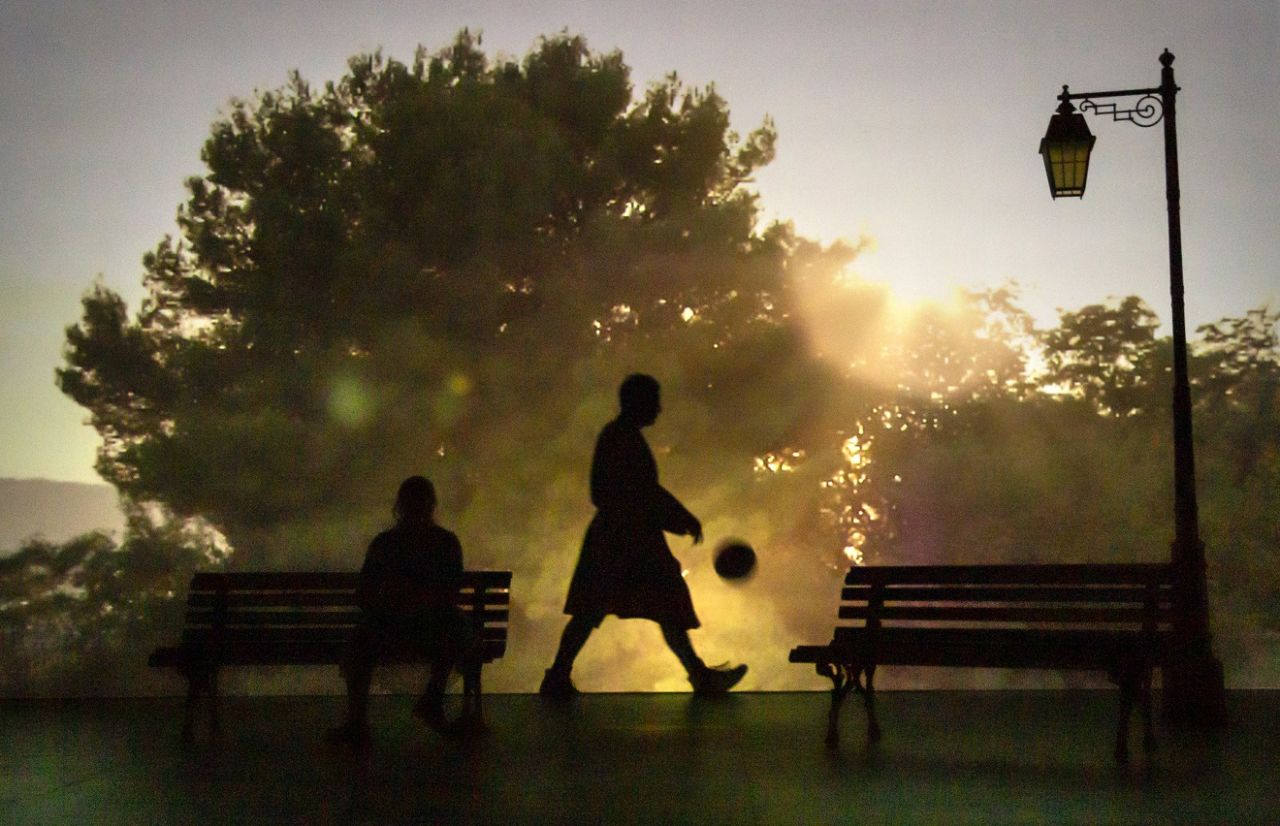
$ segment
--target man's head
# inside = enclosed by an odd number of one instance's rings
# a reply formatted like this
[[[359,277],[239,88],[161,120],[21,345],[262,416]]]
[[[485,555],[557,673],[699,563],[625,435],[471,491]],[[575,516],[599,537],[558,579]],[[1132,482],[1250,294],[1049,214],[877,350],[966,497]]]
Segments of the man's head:
[[[400,485],[393,510],[398,520],[417,520],[428,521],[432,519],[437,500],[433,484],[424,476],[417,475],[406,478]]]
[[[620,386],[619,394],[622,416],[642,426],[647,426],[654,422],[661,411],[659,382],[651,376],[637,373],[628,376]]]

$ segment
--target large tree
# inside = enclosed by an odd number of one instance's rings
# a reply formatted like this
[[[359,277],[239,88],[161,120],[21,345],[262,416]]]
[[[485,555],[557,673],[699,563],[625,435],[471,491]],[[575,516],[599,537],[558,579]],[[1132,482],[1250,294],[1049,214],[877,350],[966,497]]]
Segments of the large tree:
[[[100,286],[85,298],[84,320],[69,330],[62,389],[90,410],[103,441],[98,470],[131,498],[162,501],[180,515],[202,515],[226,532],[244,559],[271,560],[261,533],[281,524],[346,516],[384,498],[397,475],[416,467],[442,476],[444,495],[461,504],[497,453],[545,449],[598,382],[611,391],[621,365],[641,367],[677,333],[701,370],[713,370],[716,352],[747,338],[757,357],[796,361],[782,276],[792,242],[786,229],[759,232],[754,194],[743,184],[773,156],[774,132],[769,122],[741,139],[730,130],[727,105],[712,88],[688,90],[673,74],[636,97],[620,54],[592,54],[580,37],[545,38],[521,63],[490,61],[465,31],[447,50],[404,64],[372,54],[351,59],[348,75],[316,92],[295,73],[286,87],[239,103],[213,129],[202,154],[208,172],[187,182],[190,196],[179,212],[179,236],[166,238],[144,260],[147,301],[133,320],[118,297]]]
[[[60,387],[89,411],[102,440],[97,470],[132,501],[158,503],[178,517],[201,517],[226,535],[239,567],[352,566],[387,515],[388,497],[401,477],[422,471],[436,480],[447,520],[463,537],[469,564],[514,567],[522,574],[522,597],[539,606],[558,603],[589,507],[583,482],[594,433],[616,408],[616,386],[628,371],[657,374],[673,403],[655,437],[668,479],[726,531],[751,529],[735,522],[765,496],[752,473],[752,459],[787,444],[840,446],[817,425],[837,374],[809,355],[794,307],[792,268],[831,275],[855,251],[803,242],[785,225],[762,226],[751,179],[774,156],[775,132],[769,120],[743,136],[731,130],[728,106],[712,87],[689,88],[674,73],[636,92],[620,53],[593,53],[579,36],[543,38],[521,62],[489,59],[465,30],[448,48],[403,63],[374,54],[354,57],[342,79],[316,90],[294,73],[283,88],[234,103],[203,146],[204,175],[188,180],[176,232],[144,257],[145,302],[132,318],[120,297],[99,284],[86,295],[81,323],[69,328]],[[797,515],[756,526],[755,542],[808,530]]]

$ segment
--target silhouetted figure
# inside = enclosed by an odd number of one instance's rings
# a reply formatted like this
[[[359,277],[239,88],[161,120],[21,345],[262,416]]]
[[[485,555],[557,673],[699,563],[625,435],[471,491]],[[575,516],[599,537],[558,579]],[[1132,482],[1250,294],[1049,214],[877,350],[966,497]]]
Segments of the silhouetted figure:
[[[455,534],[435,524],[433,517],[437,499],[432,483],[423,476],[412,476],[401,483],[394,506],[396,525],[373,539],[360,573],[357,597],[363,616],[353,635],[343,667],[348,693],[348,712],[345,724],[330,731],[330,739],[360,746],[368,740],[368,701],[372,672],[383,652],[400,646],[419,651],[432,659],[430,678],[414,709],[415,714],[435,730],[449,734],[459,729],[448,726],[443,713],[443,698],[448,678],[455,665],[464,673],[477,667],[480,644],[469,623],[454,604],[463,567],[461,546]]]
[[[564,629],[555,661],[546,673],[539,692],[551,697],[568,697],[579,693],[570,678],[573,662],[590,635],[608,613],[623,618],[645,618],[657,622],[669,647],[681,661],[697,694],[726,693],[748,670],[744,664],[731,669],[707,667],[694,651],[687,631],[700,625],[678,562],[665,542],[664,531],[692,536],[695,544],[702,541],[701,522],[659,484],[656,462],[640,429],[653,424],[661,410],[659,383],[649,375],[633,374],[619,387],[621,410],[618,417],[604,427],[597,440],[590,475],[591,500],[598,510],[587,530],[563,611],[571,617]]]

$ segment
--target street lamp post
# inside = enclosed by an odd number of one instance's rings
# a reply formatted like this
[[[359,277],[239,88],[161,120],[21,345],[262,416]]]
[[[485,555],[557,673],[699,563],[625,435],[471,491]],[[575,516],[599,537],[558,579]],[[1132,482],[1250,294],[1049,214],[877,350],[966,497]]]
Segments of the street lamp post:
[[[1212,652],[1208,618],[1208,598],[1204,546],[1199,533],[1195,480],[1192,422],[1185,325],[1175,98],[1179,89],[1174,82],[1173,55],[1166,49],[1160,57],[1162,70],[1160,87],[1072,94],[1064,85],[1059,106],[1040,145],[1053,197],[1083,197],[1090,154],[1095,140],[1072,101],[1080,101],[1079,109],[1148,128],[1163,120],[1174,362],[1173,406],[1175,536],[1170,550],[1175,592],[1174,653],[1164,672],[1163,714],[1173,724],[1190,727],[1216,727],[1226,724],[1226,714],[1222,665]],[[1098,103],[1098,99],[1137,97],[1131,108],[1121,110],[1115,102]]]

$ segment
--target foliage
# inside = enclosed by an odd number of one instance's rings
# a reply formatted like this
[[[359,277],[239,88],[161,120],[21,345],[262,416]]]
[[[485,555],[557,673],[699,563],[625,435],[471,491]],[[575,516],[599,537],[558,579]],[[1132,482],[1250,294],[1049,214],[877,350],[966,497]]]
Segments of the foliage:
[[[1196,436],[1202,522],[1207,546],[1211,549],[1210,570],[1216,597],[1224,607],[1217,613],[1235,633],[1227,640],[1236,661],[1266,662],[1269,652],[1263,640],[1280,638],[1280,519],[1280,421],[1276,421],[1280,390],[1280,313],[1263,307],[1236,318],[1227,318],[1198,329],[1201,337],[1193,376],[1199,401]],[[1256,684],[1270,684],[1265,676]]]
[[[149,651],[180,621],[186,582],[197,566],[220,566],[225,554],[210,533],[194,525],[183,526],[146,508],[132,507],[128,511],[125,537],[118,542],[103,533],[89,533],[57,545],[34,539],[0,561],[0,636],[3,640],[4,668],[0,670],[0,696],[66,694],[91,695],[133,693],[147,685],[140,669]]]
[[[1060,327],[1046,332],[1044,342],[1049,382],[1070,389],[1105,415],[1124,417],[1142,411],[1154,381],[1152,356],[1156,348],[1155,330],[1159,322],[1153,311],[1138,297],[1130,295],[1117,303],[1089,305],[1075,312],[1062,312]]]

